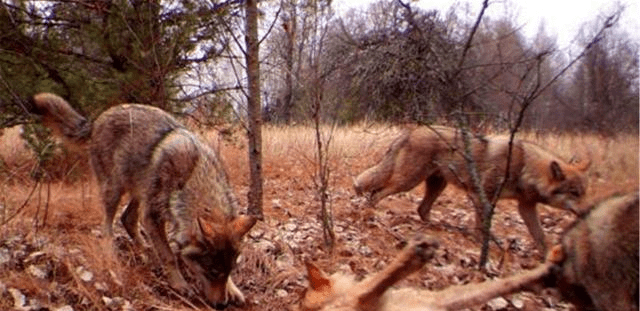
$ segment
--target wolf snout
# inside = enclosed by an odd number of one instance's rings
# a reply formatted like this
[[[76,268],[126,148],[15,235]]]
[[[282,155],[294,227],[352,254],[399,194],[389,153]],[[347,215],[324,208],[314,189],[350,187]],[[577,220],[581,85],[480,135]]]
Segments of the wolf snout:
[[[583,213],[577,208],[575,203],[571,201],[567,201],[565,202],[564,203],[564,209],[571,212],[572,213],[577,216],[579,216]]]

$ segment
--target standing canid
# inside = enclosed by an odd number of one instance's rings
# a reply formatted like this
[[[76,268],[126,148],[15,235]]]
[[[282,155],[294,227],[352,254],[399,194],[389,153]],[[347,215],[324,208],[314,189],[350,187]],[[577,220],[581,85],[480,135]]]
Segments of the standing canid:
[[[562,256],[557,260],[557,266],[551,279],[547,284],[557,287],[563,296],[581,310],[618,311],[630,311],[639,309],[639,240],[639,196],[637,192],[630,194],[610,197],[595,205],[566,231],[561,240]]]
[[[637,192],[629,195],[611,197],[597,204],[571,226],[563,235],[561,244],[555,246],[548,252],[545,262],[533,269],[506,278],[479,283],[455,286],[436,292],[411,288],[390,289],[395,283],[421,268],[426,261],[433,257],[438,244],[432,240],[418,240],[411,243],[383,270],[360,282],[355,282],[352,277],[340,274],[329,276],[312,264],[307,264],[309,286],[299,306],[300,311],[403,311],[424,310],[429,311],[460,310],[484,303],[492,298],[524,290],[536,290],[544,286],[557,287],[562,295],[580,310],[613,311],[638,311],[640,298],[639,287],[639,197]]]
[[[546,248],[544,234],[540,226],[536,211],[536,203],[541,203],[564,209],[573,210],[573,206],[584,196],[587,183],[583,173],[589,166],[588,162],[576,165],[569,164],[537,145],[520,140],[513,141],[510,169],[508,179],[504,180],[508,154],[509,142],[508,137],[494,136],[485,138],[471,137],[470,152],[477,169],[479,180],[489,200],[492,199],[499,185],[504,181],[500,197],[519,200],[518,210],[532,236],[540,249],[544,252]],[[354,187],[357,194],[369,193],[372,207],[388,195],[410,190],[423,181],[426,185],[425,195],[417,210],[423,221],[428,221],[432,205],[449,182],[473,194],[473,187],[464,154],[464,142],[460,131],[453,128],[439,126],[410,128],[395,139],[382,159],[379,163],[361,173],[354,181]],[[481,228],[482,217],[477,197],[472,195],[476,208],[476,227]]]
[[[220,158],[216,153],[167,113],[155,107],[133,104],[126,104],[113,107],[101,114],[92,125],[69,106],[65,100],[54,94],[40,93],[33,97],[35,112],[42,115],[42,121],[69,144],[79,146],[88,146],[92,166],[100,186],[105,213],[104,229],[107,236],[112,236],[112,222],[123,194],[129,192],[130,201],[120,217],[123,224],[139,251],[144,244],[138,231],[139,215],[146,234],[166,273],[171,286],[183,293],[191,293],[191,288],[179,270],[177,259],[170,248],[165,227],[165,223],[174,223],[176,227],[176,240],[179,246],[178,255],[197,278],[208,302],[216,306],[224,306],[230,303],[243,304],[245,298],[229,276],[238,255],[242,237],[255,223],[256,219],[249,216],[237,215],[237,202]]]
[[[493,298],[518,291],[534,285],[549,274],[554,265],[550,260],[534,269],[503,279],[474,284],[450,287],[441,291],[428,291],[423,289],[407,288],[390,289],[398,281],[422,268],[425,262],[433,257],[439,243],[428,239],[414,241],[405,248],[388,266],[378,273],[359,282],[355,282],[352,277],[340,274],[335,274],[329,277],[322,271],[312,264],[307,263],[309,286],[299,306],[299,311],[433,311],[456,310],[467,308],[483,303]]]

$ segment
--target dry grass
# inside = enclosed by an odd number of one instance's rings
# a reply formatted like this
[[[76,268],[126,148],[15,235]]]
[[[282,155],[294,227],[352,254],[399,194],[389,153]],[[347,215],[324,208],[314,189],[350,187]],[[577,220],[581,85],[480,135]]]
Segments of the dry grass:
[[[60,262],[51,265],[58,274],[56,281],[67,289],[66,297],[71,300],[81,296],[101,306],[101,292],[79,280],[76,270],[80,265],[96,273],[96,282],[104,282],[113,294],[132,300],[135,309],[175,310],[191,308],[175,299],[171,299],[154,272],[130,255],[124,256],[115,249],[127,249],[128,242],[118,241],[114,244],[100,236],[102,217],[97,187],[91,179],[70,183],[68,179],[51,185],[46,227],[35,229],[34,222],[42,223],[47,195],[46,186],[38,189],[24,209],[18,210],[29,195],[33,183],[28,174],[34,163],[34,156],[24,147],[17,129],[9,129],[0,139],[0,242],[20,235],[29,240],[45,238],[40,250],[56,255]],[[306,209],[313,208],[313,177],[316,160],[315,131],[307,126],[265,126],[263,130],[264,190],[265,214],[267,218],[285,220],[294,215],[309,213]],[[638,188],[638,137],[630,135],[603,138],[596,135],[539,135],[523,133],[519,137],[538,143],[567,159],[575,155],[593,160],[590,170],[590,195],[595,196],[619,190],[629,191]],[[351,178],[378,160],[389,144],[400,131],[397,127],[382,125],[357,126],[336,128],[332,134],[329,154],[332,167],[331,190],[348,200],[351,192]],[[222,153],[232,182],[240,200],[244,202],[248,184],[248,172],[246,142],[241,132],[235,133],[233,139],[223,138],[214,131],[202,133],[203,138]],[[25,293],[45,299],[51,289],[45,283],[14,270],[0,271],[0,283],[21,288]],[[248,267],[239,279],[274,278],[262,282],[274,287],[290,276],[286,273],[274,276],[251,270],[259,267]],[[254,252],[248,252],[244,262],[257,262],[266,260]],[[273,270],[273,262],[264,262],[261,267],[266,271]],[[350,203],[340,203],[334,208],[348,210]],[[77,250],[71,254],[60,251],[60,247]],[[20,213],[8,224],[3,223],[16,213]],[[72,167],[72,163],[59,163],[61,167]],[[327,135],[332,129],[325,127],[322,132]],[[12,307],[0,303],[0,310]],[[381,249],[390,245],[379,242]],[[285,300],[295,301],[296,297],[289,297]],[[122,231],[121,226],[116,225],[116,230]],[[264,225],[272,223],[269,219]]]

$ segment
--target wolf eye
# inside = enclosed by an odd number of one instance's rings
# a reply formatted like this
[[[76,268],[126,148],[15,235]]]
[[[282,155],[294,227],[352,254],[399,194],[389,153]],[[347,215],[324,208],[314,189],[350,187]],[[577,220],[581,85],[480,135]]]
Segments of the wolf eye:
[[[222,273],[214,269],[209,269],[211,270],[206,270],[205,273],[204,272],[206,278],[210,280],[215,280],[223,278],[224,276]]]

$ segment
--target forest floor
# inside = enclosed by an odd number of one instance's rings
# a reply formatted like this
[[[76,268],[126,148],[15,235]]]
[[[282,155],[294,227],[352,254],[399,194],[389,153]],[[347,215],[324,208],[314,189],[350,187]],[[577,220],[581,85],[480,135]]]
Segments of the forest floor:
[[[422,185],[409,192],[392,196],[382,201],[374,208],[368,207],[364,198],[356,196],[351,185],[353,177],[377,161],[397,132],[396,128],[335,132],[329,159],[331,173],[329,196],[336,240],[332,249],[326,245],[319,217],[320,205],[314,180],[316,164],[312,129],[304,127],[267,128],[264,137],[264,221],[258,222],[248,234],[232,278],[248,299],[244,307],[230,307],[226,310],[289,310],[298,303],[307,285],[304,261],[312,261],[329,273],[339,271],[353,274],[358,278],[374,273],[387,265],[407,242],[416,235],[433,236],[441,242],[436,256],[417,273],[400,282],[399,286],[412,286],[435,291],[454,285],[479,282],[516,273],[536,266],[542,258],[517,211],[515,201],[500,200],[493,221],[492,233],[502,245],[491,244],[489,260],[485,273],[478,270],[481,239],[473,232],[474,215],[471,203],[465,193],[449,186],[434,204],[429,224],[421,221],[416,211],[423,194]],[[18,144],[5,134],[0,160],[7,167],[0,190],[0,310],[176,310],[209,309],[206,305],[174,295],[156,269],[145,264],[131,251],[129,239],[119,223],[115,224],[116,242],[102,237],[102,213],[97,187],[92,177],[73,182],[61,181],[35,187],[24,170],[16,168],[25,154],[8,147]],[[569,158],[574,151],[588,154],[591,159],[589,197],[598,197],[611,192],[638,189],[638,137],[611,139],[597,137],[598,144],[574,138],[549,142],[548,136],[533,139]],[[242,206],[246,206],[246,196],[249,188],[246,144],[241,136],[231,139],[222,139],[215,133],[206,132],[201,135],[223,155],[233,187]],[[572,310],[572,306],[558,298],[551,289],[538,293],[522,292],[495,299],[473,310]],[[555,242],[575,218],[571,213],[538,204],[539,217],[548,241]]]

